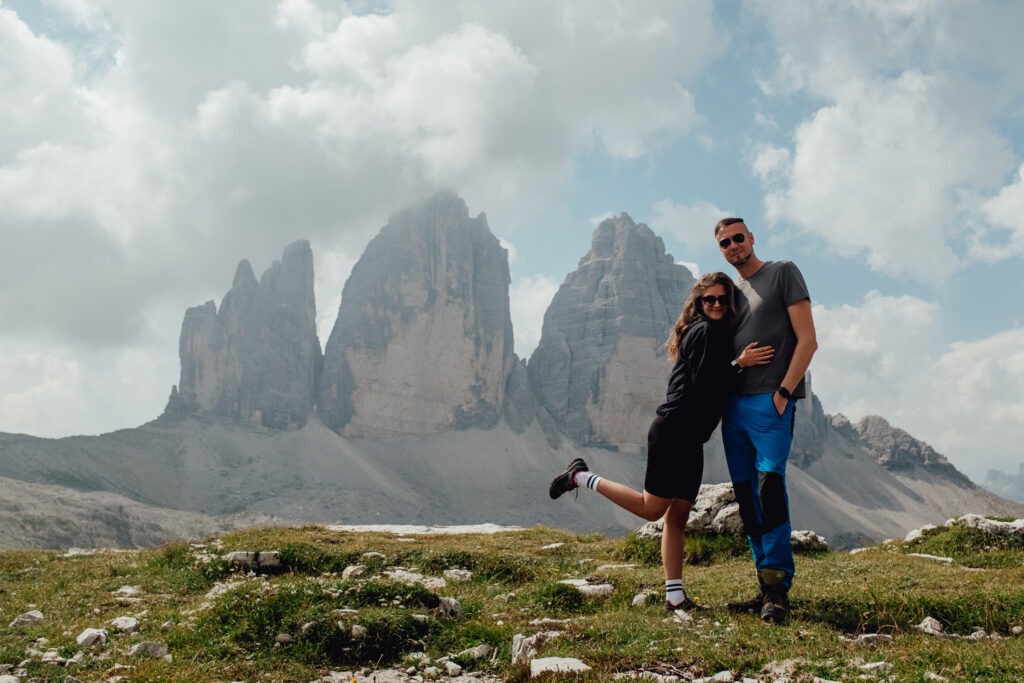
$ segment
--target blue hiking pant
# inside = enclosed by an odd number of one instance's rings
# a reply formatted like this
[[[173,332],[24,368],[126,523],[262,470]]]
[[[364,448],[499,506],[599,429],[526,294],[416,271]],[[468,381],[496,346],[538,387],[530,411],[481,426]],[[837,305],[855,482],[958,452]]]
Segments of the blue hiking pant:
[[[791,587],[794,571],[794,562],[790,544],[791,528],[785,480],[786,466],[792,442],[795,401],[790,400],[780,417],[770,394],[737,395],[732,397],[722,422],[722,433],[727,463],[758,572],[768,568],[785,572],[784,586],[787,590]]]

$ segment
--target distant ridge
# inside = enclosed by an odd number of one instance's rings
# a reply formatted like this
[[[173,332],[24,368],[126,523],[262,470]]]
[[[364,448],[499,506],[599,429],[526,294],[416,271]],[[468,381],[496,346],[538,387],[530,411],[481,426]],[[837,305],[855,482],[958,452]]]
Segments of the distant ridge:
[[[601,223],[577,270],[568,275],[546,314],[540,344],[527,363],[513,353],[507,254],[489,229],[483,213],[472,219],[463,200],[446,192],[394,216],[370,244],[346,283],[337,321],[321,358],[315,332],[312,253],[305,240],[291,244],[258,282],[247,261],[241,261],[219,311],[211,301],[185,312],[180,349],[183,374],[162,416],[146,425],[99,436],[50,439],[0,433],[0,477],[74,490],[110,493],[175,515],[197,513],[213,518],[246,513],[299,521],[357,524],[537,524],[622,534],[640,521],[593,494],[550,502],[547,481],[573,457],[583,457],[597,471],[635,486],[642,486],[646,429],[664,393],[669,364],[660,349],[693,281],[651,230],[624,214]],[[833,547],[886,538],[965,512],[1024,518],[1024,507],[975,486],[932,448],[877,416],[852,424],[843,415],[827,416],[813,391],[798,406],[789,478],[793,525],[825,534]],[[705,484],[729,480],[717,433],[706,448]],[[131,545],[150,541],[131,527],[144,523],[126,510],[121,519],[108,519],[112,534]],[[55,529],[32,537],[31,543],[62,545],[68,541]],[[55,504],[52,520],[80,514],[80,506]]]

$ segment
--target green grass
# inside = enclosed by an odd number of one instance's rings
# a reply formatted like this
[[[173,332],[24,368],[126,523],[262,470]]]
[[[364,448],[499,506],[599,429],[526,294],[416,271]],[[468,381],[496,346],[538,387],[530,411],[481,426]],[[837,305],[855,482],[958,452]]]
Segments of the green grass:
[[[462,663],[510,681],[527,681],[528,667],[511,665],[512,636],[554,629],[563,635],[544,644],[539,655],[581,657],[594,670],[573,680],[604,681],[613,673],[660,665],[696,677],[728,669],[738,676],[768,676],[765,667],[788,659],[792,679],[862,680],[859,663],[885,660],[893,669],[864,680],[924,681],[928,671],[952,680],[1024,680],[1024,637],[1012,632],[1024,624],[1024,542],[960,528],[931,530],[916,541],[885,544],[856,555],[829,552],[798,555],[791,621],[781,626],[764,625],[755,615],[730,615],[723,603],[752,594],[757,589],[746,542],[737,536],[689,536],[683,579],[689,593],[711,608],[684,625],[667,618],[661,607],[660,542],[631,535],[621,540],[541,528],[492,535],[434,536],[403,542],[390,535],[337,532],[314,526],[296,529],[251,529],[196,543],[172,543],[152,550],[73,557],[40,551],[0,553],[0,664],[18,665],[38,637],[67,657],[80,649],[74,639],[84,628],[105,626],[113,617],[144,613],[138,634],[110,634],[105,660],[91,656],[73,674],[83,680],[104,680],[116,661],[136,666],[123,674],[133,681],[311,681],[330,670],[406,666],[405,655],[419,650],[436,659],[486,642],[497,650],[493,661]],[[230,550],[281,550],[284,571],[259,577],[234,570],[221,558]],[[472,579],[433,589],[391,582],[383,573],[394,565],[437,578],[453,567],[472,571]],[[937,618],[948,632],[968,636],[977,626],[1002,637],[976,641],[928,637],[912,628],[928,616]],[[125,652],[142,639],[167,642],[174,661],[129,661]],[[608,598],[585,597],[560,579],[588,577],[609,581],[616,591]],[[35,660],[26,665],[26,679],[62,680],[67,671]],[[43,625],[14,629],[5,625],[33,605],[47,616]],[[894,636],[891,643],[867,648],[841,639],[875,631]],[[460,618],[444,618],[435,611],[444,595],[458,599],[464,611]],[[142,588],[141,603],[124,604],[112,593],[125,584]],[[342,580],[342,570],[355,563],[369,567],[365,577]],[[633,595],[646,590],[655,594],[644,606],[632,607]],[[952,564],[908,556],[914,552],[955,558]],[[538,625],[528,623],[543,617],[568,621]],[[384,559],[363,557],[368,550],[385,554]],[[626,562],[636,568],[598,568]]]

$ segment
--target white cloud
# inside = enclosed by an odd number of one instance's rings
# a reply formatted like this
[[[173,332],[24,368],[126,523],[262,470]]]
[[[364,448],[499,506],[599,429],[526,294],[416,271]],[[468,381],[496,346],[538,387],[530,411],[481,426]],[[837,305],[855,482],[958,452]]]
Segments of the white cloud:
[[[1008,254],[1024,255],[1024,163],[1019,167],[1017,177],[1013,183],[1002,188],[998,194],[983,203],[982,210],[984,217],[992,224],[1009,230],[1010,234],[1004,247],[1000,239],[995,245],[989,244],[979,245],[975,248],[989,258],[997,258],[1004,257]]]
[[[1020,443],[1024,442],[1024,346],[1024,329],[1010,329],[978,341],[935,346],[941,313],[939,305],[911,296],[892,297],[870,292],[860,304],[813,308],[819,346],[811,367],[814,390],[828,413],[841,412],[855,421],[868,414],[882,415],[891,423],[928,442],[960,468],[973,471],[984,465],[1015,467],[1021,458]]]
[[[515,338],[515,351],[520,358],[528,358],[539,342],[545,313],[559,287],[559,282],[548,276],[537,274],[513,281],[510,288],[510,308]]]
[[[708,202],[699,200],[689,204],[679,204],[670,199],[662,199],[654,205],[650,225],[657,233],[669,235],[687,247],[704,248],[714,245],[713,229],[717,222],[723,218],[734,215],[730,209],[721,209]]]
[[[1004,107],[1022,93],[1019,76],[975,75],[980,45],[963,40],[963,30],[950,28],[962,20],[969,36],[980,21],[988,22],[1005,11],[989,4],[979,7],[975,18],[943,3],[909,1],[896,4],[866,1],[842,6],[824,6],[817,3],[753,3],[772,29],[777,57],[762,89],[768,94],[800,92],[827,103],[794,129],[791,148],[764,145],[751,161],[766,190],[765,209],[769,220],[788,223],[817,236],[841,255],[864,260],[876,271],[938,285],[979,253],[970,247],[985,240],[988,229],[976,211],[980,198],[997,191],[1014,162],[1010,143],[1000,135],[994,122]],[[1006,41],[998,30],[992,36],[997,52]]]
[[[681,265],[687,268],[693,276],[695,278],[699,277],[700,273],[699,267],[696,262],[676,261],[677,265]]]

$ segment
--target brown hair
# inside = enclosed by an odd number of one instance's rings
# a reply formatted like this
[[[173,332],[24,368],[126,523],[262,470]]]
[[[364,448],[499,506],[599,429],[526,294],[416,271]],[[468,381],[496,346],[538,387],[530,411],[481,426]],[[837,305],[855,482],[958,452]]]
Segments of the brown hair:
[[[725,288],[728,299],[727,312],[722,322],[734,327],[738,320],[735,303],[735,285],[729,276],[722,272],[714,272],[701,276],[696,282],[668,339],[664,344],[664,348],[670,360],[674,362],[678,359],[680,341],[688,327],[699,320],[706,320],[701,299],[707,290],[715,285],[721,285]]]
[[[718,232],[728,226],[737,223],[742,223],[745,221],[741,218],[737,217],[729,217],[721,220],[716,224],[714,233],[717,237]]]

